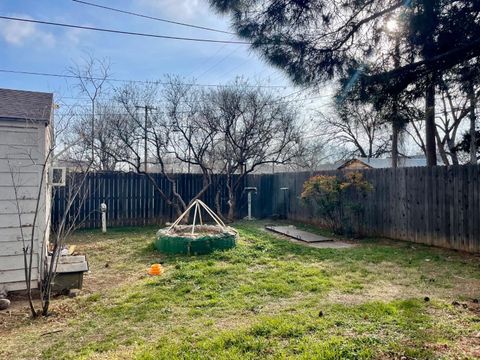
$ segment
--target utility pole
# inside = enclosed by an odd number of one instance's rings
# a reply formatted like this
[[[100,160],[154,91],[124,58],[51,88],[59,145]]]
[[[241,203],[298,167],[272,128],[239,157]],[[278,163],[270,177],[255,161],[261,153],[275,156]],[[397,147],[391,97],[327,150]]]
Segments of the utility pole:
[[[188,146],[188,165],[187,163],[188,170],[188,174],[192,173],[191,172],[191,146]],[[188,126],[189,134],[189,138],[188,140],[191,144],[192,131],[192,127],[190,123]]]
[[[140,109],[143,108],[144,110],[144,169],[145,173],[147,172],[148,154],[147,147],[148,149],[148,111],[151,110],[156,110],[156,107],[154,107],[146,104],[143,106],[135,106],[136,109]]]
[[[94,164],[95,150],[94,148],[95,144],[95,100],[92,100],[92,104],[91,102],[92,107],[91,128],[91,165]]]

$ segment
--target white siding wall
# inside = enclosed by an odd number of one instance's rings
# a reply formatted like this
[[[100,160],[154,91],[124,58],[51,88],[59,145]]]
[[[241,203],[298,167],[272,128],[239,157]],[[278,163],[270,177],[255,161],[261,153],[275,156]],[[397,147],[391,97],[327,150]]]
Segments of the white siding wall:
[[[0,287],[8,291],[21,290],[26,289],[22,233],[27,245],[29,245],[33,227],[33,221],[40,182],[41,174],[45,156],[45,124],[41,122],[37,123],[7,120],[0,120]],[[40,279],[40,271],[45,254],[44,238],[47,217],[45,189],[42,189],[40,207],[35,232],[32,280],[32,284],[35,289]],[[18,215],[19,211],[21,215],[21,221]],[[15,186],[18,190],[15,195]]]

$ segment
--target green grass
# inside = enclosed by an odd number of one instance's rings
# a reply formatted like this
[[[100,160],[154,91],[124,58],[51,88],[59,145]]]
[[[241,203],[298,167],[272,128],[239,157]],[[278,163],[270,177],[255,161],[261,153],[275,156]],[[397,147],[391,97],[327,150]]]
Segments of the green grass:
[[[448,358],[476,358],[475,337],[480,331],[480,314],[469,300],[480,295],[480,268],[478,258],[454,252],[408,243],[370,239],[359,241],[357,246],[347,249],[317,249],[294,244],[264,231],[259,223],[240,222],[234,225],[240,231],[240,241],[235,249],[198,257],[166,256],[155,252],[152,243],[156,228],[134,228],[112,229],[105,236],[94,230],[77,232],[74,240],[79,250],[88,254],[92,273],[85,278],[85,294],[75,299],[57,299],[51,309],[58,314],[48,319],[21,322],[10,328],[4,346],[0,348],[0,357],[60,359],[116,358],[135,359],[257,359],[261,358],[340,359],[396,359],[401,357],[421,359]],[[160,261],[167,270],[162,277],[145,276],[149,264]],[[467,307],[450,305],[453,300],[466,301]],[[62,331],[45,335],[53,326]],[[24,347],[31,342],[35,347]]]

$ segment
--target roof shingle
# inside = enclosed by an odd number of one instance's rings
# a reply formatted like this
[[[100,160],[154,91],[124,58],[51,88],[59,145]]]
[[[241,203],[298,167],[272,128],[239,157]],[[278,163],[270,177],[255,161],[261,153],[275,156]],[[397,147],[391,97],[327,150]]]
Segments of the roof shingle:
[[[50,122],[53,102],[53,94],[51,93],[37,92],[7,89],[0,89],[0,118],[5,119],[19,119]]]

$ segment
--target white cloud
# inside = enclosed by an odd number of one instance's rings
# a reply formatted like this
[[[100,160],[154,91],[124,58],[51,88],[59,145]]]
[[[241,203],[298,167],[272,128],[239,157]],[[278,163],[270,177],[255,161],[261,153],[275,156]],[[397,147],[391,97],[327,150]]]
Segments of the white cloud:
[[[68,43],[69,44],[74,46],[79,45],[80,42],[82,37],[85,33],[86,32],[80,29],[70,29],[65,32],[65,37]]]
[[[154,9],[156,13],[164,16],[168,16],[176,20],[181,20],[202,19],[203,16],[212,14],[213,12],[210,8],[207,0],[137,0],[140,6]]]
[[[8,43],[17,46],[21,46],[28,42],[33,42],[49,47],[53,47],[55,44],[55,38],[52,33],[39,30],[36,24],[21,22],[10,20],[5,20],[1,23],[0,30],[0,36]],[[30,18],[28,15],[16,14],[11,17]]]

